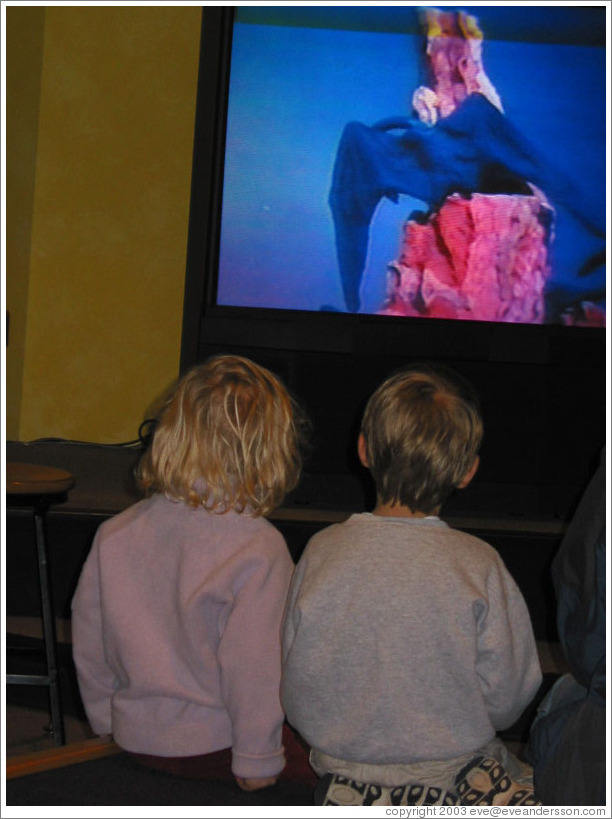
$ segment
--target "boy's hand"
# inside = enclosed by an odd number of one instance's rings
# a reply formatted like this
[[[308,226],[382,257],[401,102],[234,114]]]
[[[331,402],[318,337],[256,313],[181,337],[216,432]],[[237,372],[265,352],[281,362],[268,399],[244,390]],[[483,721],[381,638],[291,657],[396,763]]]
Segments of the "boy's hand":
[[[266,778],[248,778],[236,777],[236,782],[241,789],[245,791],[255,791],[263,788],[272,786],[276,783],[278,776]]]

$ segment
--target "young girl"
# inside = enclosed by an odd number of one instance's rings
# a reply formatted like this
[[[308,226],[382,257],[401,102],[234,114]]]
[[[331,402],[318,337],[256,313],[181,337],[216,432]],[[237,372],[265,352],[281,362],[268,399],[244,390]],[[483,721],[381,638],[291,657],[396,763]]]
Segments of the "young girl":
[[[83,569],[73,601],[73,648],[81,695],[92,729],[100,735],[113,734],[115,742],[147,764],[183,775],[197,776],[226,760],[239,785],[247,791],[273,785],[286,762],[283,750],[283,714],[279,700],[280,666],[280,623],[294,566],[282,536],[265,518],[297,483],[301,466],[300,448],[302,415],[279,380],[271,372],[240,356],[216,356],[182,377],[169,394],[159,416],[152,442],[139,467],[139,480],[148,497],[105,523],[99,529]]]

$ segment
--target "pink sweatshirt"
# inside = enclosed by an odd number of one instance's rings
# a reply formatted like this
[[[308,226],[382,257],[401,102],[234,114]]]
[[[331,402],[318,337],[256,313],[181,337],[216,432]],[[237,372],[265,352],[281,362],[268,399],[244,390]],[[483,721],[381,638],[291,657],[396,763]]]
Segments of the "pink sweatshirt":
[[[156,495],[133,506],[101,525],[82,571],[72,605],[73,650],[81,694],[92,729],[99,734],[113,734],[116,742],[127,751],[163,756],[192,756],[232,747],[234,775],[247,778],[270,777],[280,772],[285,763],[281,740],[283,713],[279,699],[280,669],[280,625],[294,565],[282,536],[267,520],[234,513],[215,514]]]

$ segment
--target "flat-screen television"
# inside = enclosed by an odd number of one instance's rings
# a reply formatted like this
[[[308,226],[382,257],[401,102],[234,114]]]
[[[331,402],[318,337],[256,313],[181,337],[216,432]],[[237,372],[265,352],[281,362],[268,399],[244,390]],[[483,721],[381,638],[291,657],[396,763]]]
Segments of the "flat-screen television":
[[[363,401],[386,372],[414,360],[442,361],[463,372],[481,392],[488,431],[480,479],[472,493],[472,504],[498,502],[505,486],[508,506],[523,511],[566,514],[605,440],[605,361],[607,182],[607,6],[256,6],[206,6],[203,13],[181,363],[183,370],[214,352],[243,352],[276,370],[306,405],[315,422],[315,444],[309,467],[321,487],[355,471],[354,432]]]

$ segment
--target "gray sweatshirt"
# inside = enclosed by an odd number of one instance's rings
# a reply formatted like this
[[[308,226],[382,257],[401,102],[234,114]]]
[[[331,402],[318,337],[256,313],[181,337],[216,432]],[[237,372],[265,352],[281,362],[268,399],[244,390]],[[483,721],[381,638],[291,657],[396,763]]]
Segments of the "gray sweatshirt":
[[[329,527],[311,539],[297,567],[289,594],[283,633],[283,676],[280,695],[288,720],[314,748],[339,759],[376,764],[404,763],[450,759],[478,749],[517,719],[536,694],[542,678],[531,622],[524,599],[495,549],[477,538],[449,527],[438,518],[389,518],[359,513],[343,523]]]

